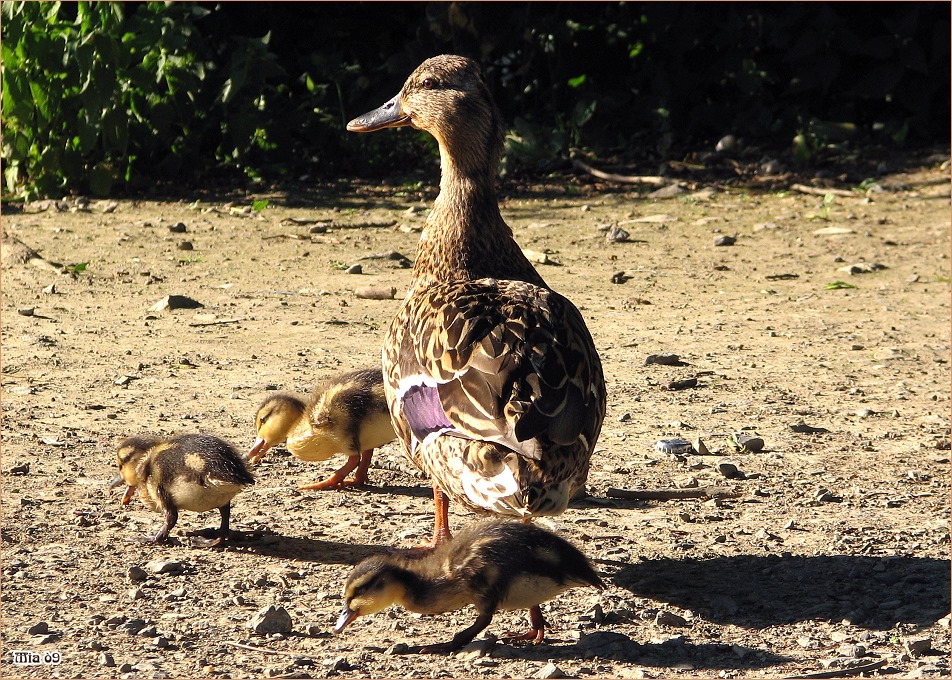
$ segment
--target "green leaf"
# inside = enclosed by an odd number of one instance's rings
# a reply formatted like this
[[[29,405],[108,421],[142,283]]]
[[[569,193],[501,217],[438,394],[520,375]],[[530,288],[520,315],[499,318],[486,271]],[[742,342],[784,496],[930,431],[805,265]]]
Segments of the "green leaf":
[[[857,286],[846,282],[840,281],[836,281],[829,284],[825,287],[828,290],[855,289],[857,289]]]
[[[269,199],[261,199],[253,201],[252,206],[252,210],[255,212],[260,212],[267,208],[269,204]]]
[[[578,88],[586,82],[587,78],[586,74],[583,74],[573,78],[570,78],[567,82],[568,85],[573,88]]]

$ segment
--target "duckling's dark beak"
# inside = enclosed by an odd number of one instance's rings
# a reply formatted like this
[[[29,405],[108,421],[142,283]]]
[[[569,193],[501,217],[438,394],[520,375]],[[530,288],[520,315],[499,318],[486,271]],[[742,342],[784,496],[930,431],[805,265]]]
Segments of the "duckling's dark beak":
[[[108,484],[108,488],[112,489],[117,487],[124,483],[124,480],[121,474],[117,474]]]
[[[334,633],[339,633],[343,631],[346,626],[359,616],[359,613],[345,606],[345,607],[337,621],[334,628]]]
[[[410,115],[403,111],[400,92],[395,97],[380,107],[361,116],[347,123],[347,130],[354,132],[370,132],[386,128],[410,125]]]

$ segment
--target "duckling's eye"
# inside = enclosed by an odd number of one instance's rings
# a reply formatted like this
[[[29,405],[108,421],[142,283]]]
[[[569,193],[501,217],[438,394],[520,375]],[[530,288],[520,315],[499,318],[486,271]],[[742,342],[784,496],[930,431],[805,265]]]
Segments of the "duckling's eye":
[[[439,86],[439,82],[436,79],[427,77],[422,82],[422,87],[427,90],[433,89]]]

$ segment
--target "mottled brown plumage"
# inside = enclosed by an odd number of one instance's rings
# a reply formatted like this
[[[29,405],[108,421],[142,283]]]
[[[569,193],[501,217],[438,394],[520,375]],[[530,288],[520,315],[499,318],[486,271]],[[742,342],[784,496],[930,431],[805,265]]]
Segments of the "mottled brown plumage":
[[[543,640],[545,624],[539,605],[572,587],[585,586],[603,587],[602,581],[584,555],[569,542],[550,532],[532,524],[494,521],[470,525],[431,551],[407,550],[367,558],[353,569],[344,587],[345,607],[334,630],[340,632],[357,617],[375,613],[395,603],[415,613],[436,614],[458,610],[469,604],[476,605],[477,621],[445,643],[411,648],[413,652],[451,652],[464,646],[489,625],[495,613],[500,610],[529,609],[531,628],[526,634],[506,633],[507,640],[524,639],[538,643]]]
[[[307,402],[293,395],[278,393],[265,398],[257,411],[255,424],[258,437],[248,456],[250,462],[257,463],[272,446],[286,441],[289,452],[302,460],[321,461],[342,453],[348,456],[347,462],[327,479],[298,487],[303,490],[333,489],[366,483],[373,450],[391,441],[395,436],[385,399],[382,373],[380,369],[368,369],[347,373],[327,380],[318,386]],[[353,480],[345,479],[356,468]]]
[[[500,117],[477,65],[467,58],[445,55],[427,60],[412,73],[399,93],[389,103],[349,123],[348,129],[362,132],[407,125],[430,132],[439,142],[442,174],[439,193],[422,233],[408,295],[385,336],[383,359],[387,400],[397,433],[411,459],[433,477],[437,513],[434,544],[446,536],[446,495],[472,510],[519,517],[560,513],[585,482],[605,410],[605,387],[599,359],[585,322],[572,302],[550,289],[523,254],[499,211],[493,179],[502,148],[503,129]]]
[[[229,534],[230,502],[239,491],[255,482],[241,457],[227,442],[210,435],[190,434],[167,438],[143,435],[127,438],[118,445],[117,460],[120,472],[112,485],[117,486],[124,483],[128,486],[121,502],[127,504],[137,489],[144,504],[152,510],[163,513],[165,521],[158,533],[142,540],[152,543],[164,543],[175,524],[180,510],[203,512],[217,508],[222,516],[215,543],[227,538]]]

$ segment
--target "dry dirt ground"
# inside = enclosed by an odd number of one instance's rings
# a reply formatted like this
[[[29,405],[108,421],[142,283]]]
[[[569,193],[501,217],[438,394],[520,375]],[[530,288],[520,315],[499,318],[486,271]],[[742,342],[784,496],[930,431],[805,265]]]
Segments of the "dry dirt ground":
[[[544,524],[570,539],[595,561],[608,589],[574,589],[544,606],[551,630],[540,647],[497,642],[490,635],[521,625],[525,613],[499,613],[477,647],[447,658],[406,656],[394,645],[442,641],[473,621],[473,611],[421,618],[398,608],[357,620],[342,636],[329,632],[342,606],[341,587],[352,564],[384,545],[415,546],[433,525],[429,489],[393,443],[376,453],[369,488],[329,492],[297,491],[343,462],[305,463],[276,448],[255,470],[257,484],[233,502],[232,528],[260,533],[219,551],[190,545],[185,530],[218,525],[218,514],[183,513],[169,546],[142,546],[129,540],[157,527],[160,517],[104,488],[115,472],[115,443],[131,433],[213,432],[245,450],[252,444],[254,409],[270,389],[306,392],[319,377],[378,363],[384,331],[399,302],[355,296],[363,285],[405,290],[410,270],[378,254],[396,251],[412,259],[432,187],[337,184],[294,196],[277,194],[201,200],[46,203],[3,216],[2,677],[633,677],[831,677],[866,674],[920,677],[949,676],[949,505],[950,211],[948,166],[935,159],[920,169],[878,178],[878,186],[846,196],[697,185],[669,200],[589,182],[507,189],[502,210],[522,247],[547,255],[542,275],[582,309],[602,356],[608,387],[608,413],[592,466],[587,498]],[[726,498],[620,499],[608,490],[695,490],[729,486]],[[255,635],[247,622],[269,604],[285,608],[294,628],[288,634]],[[704,440],[708,455],[665,456],[654,443],[673,436]],[[199,300],[201,308],[149,311],[168,294]],[[762,451],[735,451],[730,434],[762,437]],[[680,365],[645,364],[648,355],[679,354]],[[625,243],[605,239],[612,224],[630,233]],[[696,386],[667,390],[670,382],[691,378]],[[474,516],[453,512],[454,527]],[[737,243],[714,246],[726,234]]]

